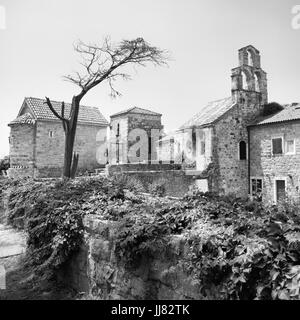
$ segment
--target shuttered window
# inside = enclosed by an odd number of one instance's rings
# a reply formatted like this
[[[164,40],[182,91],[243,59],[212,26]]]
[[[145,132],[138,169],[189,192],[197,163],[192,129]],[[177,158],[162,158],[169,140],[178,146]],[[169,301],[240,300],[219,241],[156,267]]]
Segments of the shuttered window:
[[[283,152],[283,143],[282,138],[273,138],[272,141],[272,154],[275,155],[282,154]]]

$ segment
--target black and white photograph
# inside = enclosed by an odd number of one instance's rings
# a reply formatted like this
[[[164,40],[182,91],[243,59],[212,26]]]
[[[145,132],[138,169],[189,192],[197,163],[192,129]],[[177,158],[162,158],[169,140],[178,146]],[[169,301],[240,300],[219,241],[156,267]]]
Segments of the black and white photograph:
[[[0,301],[17,300],[75,300],[75,304],[84,304],[87,299],[103,307],[103,319],[159,319],[165,317],[176,319],[197,319],[196,305],[208,301],[300,300],[300,0],[294,0],[83,0],[0,0]]]

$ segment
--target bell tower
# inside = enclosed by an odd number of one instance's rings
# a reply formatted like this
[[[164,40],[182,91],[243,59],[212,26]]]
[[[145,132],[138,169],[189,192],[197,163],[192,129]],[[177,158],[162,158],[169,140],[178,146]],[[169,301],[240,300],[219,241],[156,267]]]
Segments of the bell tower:
[[[238,52],[239,62],[239,66],[233,69],[231,77],[232,79],[232,96],[236,102],[240,102],[241,99],[245,99],[245,96],[251,96],[252,100],[254,98],[262,105],[268,103],[267,80],[267,76],[266,72],[261,69],[261,65],[260,52],[254,47],[251,45],[241,48]]]

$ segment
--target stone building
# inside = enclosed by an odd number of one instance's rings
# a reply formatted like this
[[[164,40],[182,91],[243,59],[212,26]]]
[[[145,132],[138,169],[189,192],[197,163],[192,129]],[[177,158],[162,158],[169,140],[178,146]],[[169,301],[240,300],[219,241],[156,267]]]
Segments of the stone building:
[[[209,190],[222,194],[234,193],[238,196],[248,196],[248,133],[247,126],[252,123],[261,113],[262,106],[267,103],[268,96],[267,91],[267,82],[266,73],[261,69],[260,54],[258,50],[252,46],[248,46],[239,50],[238,54],[239,60],[239,64],[237,68],[232,69],[231,79],[232,85],[231,96],[227,98],[208,103],[199,113],[179,128],[174,136],[172,141],[178,145],[172,149],[180,152],[180,156],[175,155],[174,158],[186,160],[187,158],[191,162],[195,161],[195,168],[189,173],[194,175],[198,185],[205,191]],[[162,154],[165,152],[161,151],[158,153]]]
[[[287,196],[296,199],[300,200],[300,104],[294,103],[295,104],[286,105],[283,110],[271,115],[258,120],[256,123],[249,127],[249,131],[250,155],[249,159],[250,165],[249,179],[250,191],[253,194],[261,194],[263,199],[267,201],[275,202],[279,201]]]
[[[9,139],[10,147],[10,155],[11,167],[8,173],[10,177],[53,177],[60,176],[62,172],[64,153],[64,132],[61,121],[54,116],[43,99],[31,98],[25,98],[20,110],[16,119],[9,123],[11,130]],[[98,146],[97,135],[106,136],[108,124],[107,120],[103,117],[98,108],[84,106],[80,106],[74,151],[79,152],[79,158],[78,171],[92,170],[100,166],[95,156]],[[57,113],[61,113],[61,102],[51,101]],[[70,104],[65,103],[65,115],[67,116],[70,112]]]
[[[110,124],[109,149],[109,164],[122,164],[153,161],[157,160],[155,145],[161,136],[163,127],[161,123],[161,114],[148,110],[136,107],[134,107],[110,116],[111,119]]]

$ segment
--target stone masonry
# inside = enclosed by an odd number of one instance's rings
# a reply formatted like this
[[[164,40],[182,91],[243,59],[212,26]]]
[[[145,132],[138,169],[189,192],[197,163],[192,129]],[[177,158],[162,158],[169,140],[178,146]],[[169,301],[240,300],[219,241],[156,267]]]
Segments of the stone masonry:
[[[26,176],[38,178],[51,177],[57,177],[61,176],[64,159],[64,138],[65,136],[61,121],[57,119],[50,113],[51,111],[44,108],[43,100],[35,98],[25,98],[24,102],[17,118],[8,125],[11,127],[10,140],[10,157],[11,167],[8,173],[10,177],[26,177]],[[104,164],[103,159],[106,155],[101,155],[101,162],[98,158],[97,151],[105,138],[108,124],[97,109],[89,107],[82,107],[82,112],[79,117],[74,147],[74,151],[79,153],[78,172],[95,169]],[[59,103],[54,102],[54,105],[59,107]],[[103,138],[98,142],[99,136]]]
[[[201,299],[199,283],[189,274],[179,262],[183,260],[189,249],[189,245],[182,236],[173,236],[170,240],[170,244],[166,250],[165,254],[154,258],[142,257],[140,261],[136,261],[136,267],[129,269],[119,262],[114,254],[115,239],[118,233],[118,223],[111,221],[105,221],[98,219],[94,216],[86,216],[84,223],[86,228],[85,241],[80,250],[67,265],[60,275],[62,279],[79,291],[95,294],[102,299],[107,300],[123,299],[128,300],[137,300],[152,299],[150,300],[175,299],[181,300],[188,299]]]
[[[285,180],[286,184],[286,191],[288,196],[300,202],[300,120],[287,123],[273,123],[254,126],[250,128],[250,180],[253,178],[262,178],[262,187],[263,199],[270,202],[273,202],[275,198],[275,178]],[[290,154],[286,153],[275,155],[272,154],[272,146],[271,141],[272,137],[283,137],[284,141],[291,140],[295,140],[295,148],[294,153]]]
[[[163,127],[161,123],[161,114],[141,108],[134,107],[111,116],[109,147],[109,161],[112,165],[117,163],[122,164],[132,162],[140,162],[153,160],[157,159],[155,146],[160,136],[161,131]],[[141,149],[145,150],[145,153],[140,152],[140,154],[134,153],[130,153],[131,147],[139,142],[141,140]],[[152,132],[156,133],[150,141]],[[152,152],[152,156],[151,158],[150,152]]]

